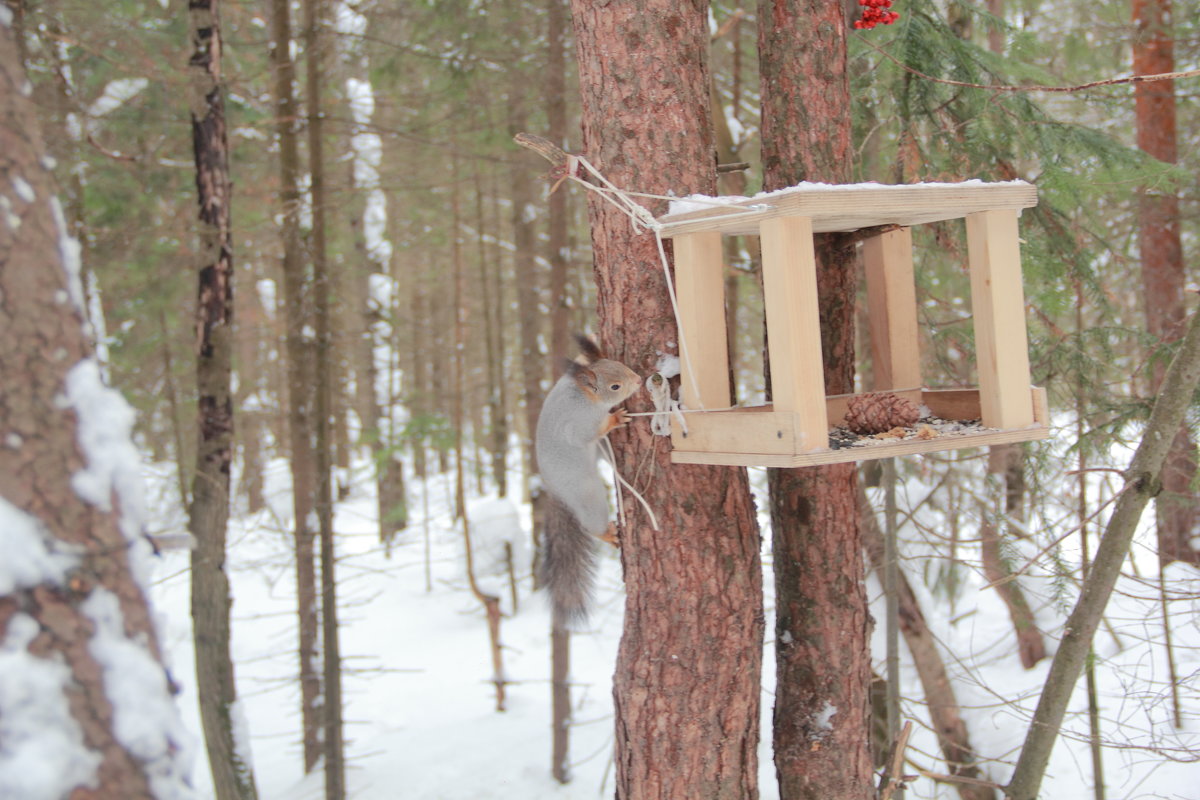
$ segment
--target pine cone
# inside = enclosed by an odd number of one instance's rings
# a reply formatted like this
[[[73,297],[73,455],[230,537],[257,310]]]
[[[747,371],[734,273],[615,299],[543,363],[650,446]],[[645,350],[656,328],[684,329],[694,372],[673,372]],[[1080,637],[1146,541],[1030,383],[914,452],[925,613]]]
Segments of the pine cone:
[[[914,403],[891,392],[880,392],[854,396],[849,400],[845,417],[845,426],[855,433],[863,435],[869,435],[888,431],[895,427],[908,427],[916,423],[920,417],[919,409]]]

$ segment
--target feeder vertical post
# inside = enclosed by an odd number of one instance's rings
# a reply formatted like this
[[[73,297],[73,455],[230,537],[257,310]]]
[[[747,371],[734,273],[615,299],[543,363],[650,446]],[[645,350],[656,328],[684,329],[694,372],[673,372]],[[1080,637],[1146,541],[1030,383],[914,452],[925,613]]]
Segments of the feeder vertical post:
[[[864,241],[863,252],[867,290],[869,327],[873,369],[873,389],[916,389],[922,386],[911,229],[906,227],[878,235]]]
[[[1034,423],[1030,372],[1016,209],[977,211],[966,216],[966,222],[982,421],[985,426],[1005,429],[1023,428]]]
[[[822,355],[815,255],[811,217],[783,216],[765,219],[760,224],[765,308],[774,411],[794,413],[797,450],[825,449],[828,445],[828,425]]]
[[[722,238],[720,233],[711,231],[679,235],[673,239],[676,291],[681,327],[681,393],[683,404],[688,408],[723,409],[732,405],[729,371],[727,333],[725,313]],[[682,358],[685,347],[688,358]]]

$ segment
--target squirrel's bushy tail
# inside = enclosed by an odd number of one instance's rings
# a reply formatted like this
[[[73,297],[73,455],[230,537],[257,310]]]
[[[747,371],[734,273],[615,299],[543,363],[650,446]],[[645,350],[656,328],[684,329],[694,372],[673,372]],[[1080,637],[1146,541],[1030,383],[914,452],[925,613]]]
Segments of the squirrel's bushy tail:
[[[595,538],[583,530],[575,516],[551,493],[547,491],[543,555],[540,570],[540,581],[549,594],[554,624],[563,627],[586,620],[591,599],[596,569]]]

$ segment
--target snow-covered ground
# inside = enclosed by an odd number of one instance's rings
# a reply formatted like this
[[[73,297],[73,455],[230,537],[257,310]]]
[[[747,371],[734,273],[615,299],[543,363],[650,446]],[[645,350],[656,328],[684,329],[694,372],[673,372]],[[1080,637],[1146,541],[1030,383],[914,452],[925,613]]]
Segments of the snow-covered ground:
[[[512,615],[506,585],[498,575],[485,580],[505,600],[502,632],[509,710],[495,712],[490,652],[482,608],[469,592],[463,575],[461,534],[450,526],[451,483],[437,475],[426,486],[412,486],[410,523],[389,559],[378,542],[373,523],[374,505],[365,476],[337,513],[350,792],[357,800],[466,800],[606,797],[613,793],[611,676],[621,629],[622,597],[619,563],[607,554],[602,568],[600,599],[590,631],[572,637],[575,722],[571,735],[572,783],[562,787],[550,778],[549,616],[540,598],[529,594],[528,566],[521,567],[520,608]],[[1186,679],[1182,701],[1187,719],[1183,733],[1171,726],[1161,614],[1152,586],[1124,580],[1108,612],[1123,649],[1106,633],[1100,638],[1098,673],[1109,748],[1104,753],[1109,798],[1195,798],[1199,768],[1185,750],[1200,750],[1198,675],[1200,671],[1200,577],[1177,566],[1169,577],[1189,596],[1172,604],[1178,674]],[[303,778],[300,750],[293,586],[286,466],[277,461],[268,472],[269,511],[234,517],[229,535],[229,565],[234,597],[234,654],[260,795],[267,800],[315,800],[324,794],[320,773]],[[1018,662],[1006,610],[981,577],[967,571],[966,587],[952,613],[945,602],[933,600],[913,575],[927,618],[942,641],[975,748],[999,760],[984,766],[992,779],[1006,780],[1049,662],[1025,672]],[[153,591],[185,720],[199,738],[188,607],[187,554],[176,551],[161,556]],[[1055,751],[1042,796],[1062,800],[1092,798],[1082,680],[1069,716],[1070,733]],[[489,497],[471,503],[478,554],[485,568],[506,537],[526,535],[527,511]],[[907,714],[918,721],[909,756],[924,769],[943,771],[919,698],[923,694],[902,646]],[[177,531],[184,525],[169,475],[147,469],[158,531]],[[763,730],[768,733],[760,748],[761,798],[777,798],[769,741],[773,665],[770,640],[764,658]],[[957,798],[955,791],[922,778],[913,785],[909,798]],[[1061,601],[1037,600],[1039,624],[1054,627],[1065,615]],[[203,749],[197,740],[195,781],[202,797],[210,796]],[[873,615],[884,619],[877,585],[872,582]],[[882,624],[872,644],[880,658],[884,652]],[[1053,596],[1049,580],[1029,582]],[[1128,747],[1130,742],[1160,748],[1158,753]]]

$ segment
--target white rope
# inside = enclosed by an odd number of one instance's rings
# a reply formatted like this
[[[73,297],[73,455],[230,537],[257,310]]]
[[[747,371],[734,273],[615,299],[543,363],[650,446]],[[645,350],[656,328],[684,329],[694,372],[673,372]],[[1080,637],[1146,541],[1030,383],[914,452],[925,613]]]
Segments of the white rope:
[[[573,156],[577,163],[602,184],[607,191],[602,191],[594,185],[577,177],[569,163],[567,175],[590,191],[596,191],[600,196],[626,214],[630,219],[636,233],[641,228],[648,232],[653,232],[677,328],[679,350],[694,394],[703,409],[699,388],[683,334],[678,302],[661,233],[663,227],[645,207],[633,200],[629,193],[619,189],[605,177],[583,156]],[[673,198],[643,194],[643,196],[669,200]]]
[[[687,423],[681,412],[681,402],[671,397],[669,381],[660,373],[656,373],[648,378],[646,382],[647,390],[654,404],[655,412],[651,412],[651,429],[653,434],[661,436],[671,436],[670,418],[673,413],[678,421],[684,434],[688,433]]]
[[[652,529],[656,531],[660,530],[657,519],[650,505],[640,493],[622,477],[615,463],[615,454],[606,435],[602,440],[602,452],[612,467],[613,473],[620,485],[616,488],[619,513],[621,515],[622,525],[625,525],[624,514],[620,490],[620,486],[624,486],[641,504],[650,518]]]
[[[677,328],[679,352],[693,391],[702,408],[685,410],[679,401],[670,396],[669,382],[659,372],[649,378],[656,388],[649,389],[657,411],[633,413],[628,416],[652,416],[652,432],[658,435],[670,435],[670,415],[674,414],[685,434],[688,428],[682,414],[706,410],[700,400],[701,395],[683,334],[678,302],[662,235],[663,226],[645,207],[633,200],[633,196],[670,201],[680,199],[668,196],[624,191],[615,186],[583,156],[569,154],[565,175],[629,217],[635,233],[653,232]],[[625,526],[625,512],[620,487],[625,487],[642,505],[649,517],[654,530],[659,531],[657,518],[648,502],[619,472],[612,446],[606,435],[602,439],[601,451],[612,467],[614,477],[619,485],[615,487],[619,518]],[[758,204],[744,210],[732,211],[722,217],[754,214],[770,204]],[[577,176],[577,167],[581,167],[601,184],[600,187]],[[728,202],[690,198],[688,202],[728,207]]]

